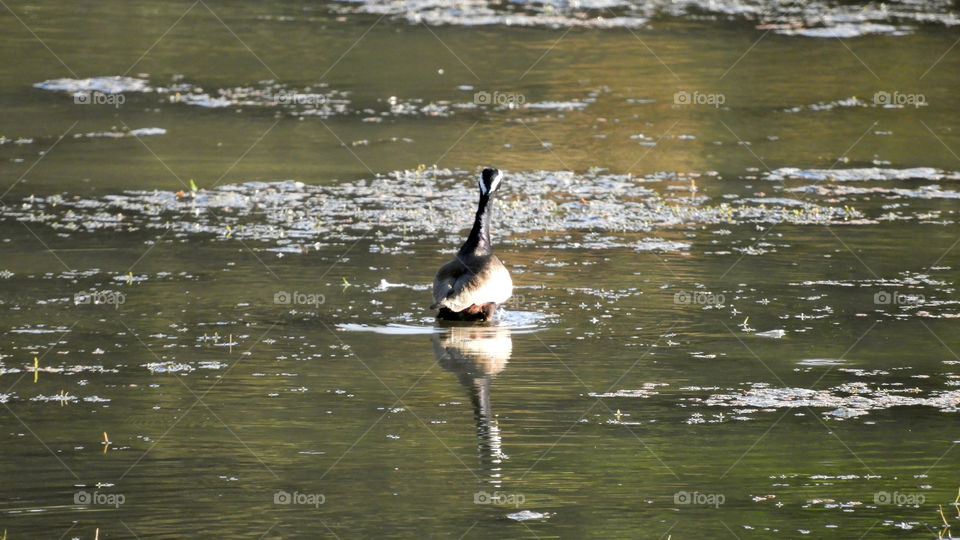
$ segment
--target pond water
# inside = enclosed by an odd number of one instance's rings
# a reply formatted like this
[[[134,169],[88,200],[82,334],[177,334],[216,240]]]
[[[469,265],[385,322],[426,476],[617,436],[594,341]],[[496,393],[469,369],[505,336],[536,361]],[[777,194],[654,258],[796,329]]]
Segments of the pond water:
[[[960,104],[955,91],[960,59],[954,4],[941,2],[874,5],[822,2],[799,7],[777,2],[593,3],[245,2],[145,2],[5,3],[0,27],[9,60],[0,64],[0,179],[0,424],[4,438],[2,527],[10,538],[625,537],[938,537],[957,524],[960,388],[958,204],[960,183]],[[491,325],[440,325],[429,310],[432,275],[461,243],[472,222],[478,173],[483,165],[503,168],[506,179],[494,202],[493,243],[515,280],[514,296]]]

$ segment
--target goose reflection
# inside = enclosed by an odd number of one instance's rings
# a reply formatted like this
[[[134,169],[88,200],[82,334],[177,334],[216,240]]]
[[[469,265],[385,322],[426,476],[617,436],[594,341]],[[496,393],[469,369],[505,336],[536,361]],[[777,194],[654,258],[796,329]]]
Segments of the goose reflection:
[[[501,462],[508,457],[503,453],[500,430],[492,410],[490,392],[492,380],[505,369],[512,352],[512,340],[508,328],[481,326],[455,326],[446,329],[441,333],[433,335],[433,349],[436,360],[443,368],[456,374],[463,385],[469,389],[474,410],[478,441],[478,451],[481,468],[489,473],[491,484],[499,488],[501,483]]]

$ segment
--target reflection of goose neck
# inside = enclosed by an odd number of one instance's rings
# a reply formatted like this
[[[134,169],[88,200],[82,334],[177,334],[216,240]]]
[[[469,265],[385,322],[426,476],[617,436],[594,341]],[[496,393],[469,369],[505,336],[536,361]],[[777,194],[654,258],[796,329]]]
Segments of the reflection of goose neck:
[[[473,380],[471,399],[473,403],[478,439],[478,457],[482,468],[490,468],[490,483],[497,487],[501,485],[501,462],[507,457],[502,450],[502,440],[499,427],[496,418],[494,417],[490,401],[490,388],[491,380],[487,377],[480,377]]]

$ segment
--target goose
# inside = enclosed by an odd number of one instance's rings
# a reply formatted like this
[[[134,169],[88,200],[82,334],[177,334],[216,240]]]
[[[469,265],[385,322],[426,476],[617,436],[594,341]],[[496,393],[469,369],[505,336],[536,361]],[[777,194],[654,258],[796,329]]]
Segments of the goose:
[[[498,305],[509,299],[512,293],[512,280],[507,269],[493,252],[490,237],[490,208],[492,195],[499,187],[503,178],[502,172],[494,168],[486,168],[482,171],[478,184],[480,196],[473,226],[466,240],[453,259],[439,268],[433,286],[433,303],[430,309],[439,309],[437,318],[443,320],[485,321],[492,318]]]

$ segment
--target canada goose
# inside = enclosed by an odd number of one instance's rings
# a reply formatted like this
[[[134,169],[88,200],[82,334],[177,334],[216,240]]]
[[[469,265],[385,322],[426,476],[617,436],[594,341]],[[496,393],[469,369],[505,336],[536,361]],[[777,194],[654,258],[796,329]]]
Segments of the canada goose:
[[[482,171],[479,182],[480,196],[474,224],[465,242],[454,258],[439,269],[434,279],[433,292],[434,303],[430,309],[439,309],[437,319],[454,320],[490,320],[498,305],[509,299],[512,293],[512,281],[507,269],[493,252],[490,240],[490,203],[492,195],[500,186],[503,175],[497,168],[487,168]]]

